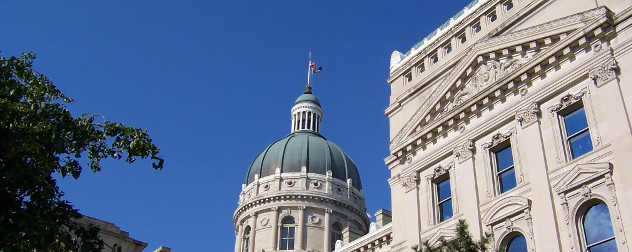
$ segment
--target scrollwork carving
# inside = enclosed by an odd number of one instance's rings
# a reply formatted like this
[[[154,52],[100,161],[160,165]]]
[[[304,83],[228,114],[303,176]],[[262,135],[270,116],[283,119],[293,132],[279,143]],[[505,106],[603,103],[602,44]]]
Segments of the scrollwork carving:
[[[468,139],[462,144],[454,148],[453,152],[453,156],[454,155],[458,158],[459,162],[462,162],[472,157],[473,156],[474,148],[473,140],[472,139]]]
[[[482,146],[486,150],[496,146],[508,140],[514,132],[512,131],[514,130],[511,130],[504,133],[500,133],[500,132],[493,135],[491,141],[489,142],[484,143]]]
[[[521,124],[522,128],[524,128],[530,125],[536,121],[537,121],[538,117],[539,110],[539,106],[537,103],[533,103],[528,106],[528,107],[523,109],[516,112],[515,119]]]
[[[593,79],[598,87],[616,78],[616,69],[618,69],[618,64],[614,57],[610,57],[607,61],[594,68],[589,71],[589,78]]]
[[[406,189],[409,190],[415,188],[417,185],[419,178],[418,174],[415,172],[414,172],[410,174],[406,176],[405,176],[402,182],[402,186]]]
[[[564,96],[561,98],[559,103],[551,107],[550,110],[551,114],[556,113],[561,110],[575,103],[576,102],[581,101],[582,98],[586,92],[585,90],[581,90],[581,91],[574,94],[568,94]]]

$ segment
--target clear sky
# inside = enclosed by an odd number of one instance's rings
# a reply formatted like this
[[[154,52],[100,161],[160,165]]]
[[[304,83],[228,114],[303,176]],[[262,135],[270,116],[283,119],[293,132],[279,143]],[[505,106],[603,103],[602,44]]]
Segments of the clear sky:
[[[269,144],[290,133],[290,109],[306,84],[308,52],[312,50],[313,58],[324,70],[313,78],[313,92],[320,99],[324,112],[322,134],[338,145],[353,159],[360,171],[369,214],[381,208],[390,209],[389,171],[382,160],[389,155],[388,119],[383,113],[388,104],[390,90],[387,82],[391,52],[395,49],[404,52],[468,4],[471,0],[409,1],[259,1],[5,1],[1,4],[0,55],[7,57],[29,51],[36,52],[35,68],[50,78],[58,88],[77,101],[68,107],[77,115],[86,112],[101,114],[109,120],[147,129],[161,151],[166,167],[161,171],[152,170],[148,161],[129,165],[119,161],[105,161],[100,173],[84,172],[79,179],[60,179],[59,184],[66,196],[83,214],[115,223],[134,238],[149,243],[146,251],[152,251],[162,244],[176,251],[233,251],[235,238],[232,218],[247,170],[254,157]]]

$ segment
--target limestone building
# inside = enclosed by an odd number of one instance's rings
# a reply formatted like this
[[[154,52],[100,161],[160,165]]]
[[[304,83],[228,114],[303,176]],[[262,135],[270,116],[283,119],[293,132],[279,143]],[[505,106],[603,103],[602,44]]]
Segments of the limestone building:
[[[235,252],[302,251],[323,252],[332,251],[337,240],[349,242],[367,233],[369,225],[360,177],[356,166],[346,153],[333,143],[320,134],[323,111],[319,101],[312,93],[309,84],[304,94],[299,96],[291,110],[291,134],[271,144],[256,156],[247,172],[246,179],[239,197],[238,207],[233,218],[236,233]]]
[[[391,89],[390,104],[385,111],[390,123],[390,155],[384,160],[392,174],[388,181],[391,188],[393,220],[391,224],[385,225],[335,251],[410,251],[410,247],[425,241],[436,242],[439,237],[453,238],[457,219],[464,219],[469,223],[471,233],[477,238],[484,232],[493,233],[492,250],[526,251],[629,251],[632,231],[632,188],[625,182],[632,177],[632,126],[631,122],[632,100],[632,0],[475,0],[404,54],[396,51],[392,54],[389,82]]]

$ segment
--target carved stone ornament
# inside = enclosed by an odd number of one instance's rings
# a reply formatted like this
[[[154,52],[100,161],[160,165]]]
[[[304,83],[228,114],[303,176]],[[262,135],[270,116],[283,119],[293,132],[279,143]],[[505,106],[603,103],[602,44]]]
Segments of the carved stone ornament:
[[[262,218],[260,221],[261,226],[263,227],[267,227],[269,225],[270,219],[268,218]]]
[[[427,178],[430,179],[435,179],[445,174],[454,168],[454,162],[451,162],[445,166],[439,166],[435,167],[433,173]]]
[[[586,92],[585,90],[581,90],[581,91],[574,94],[568,94],[564,96],[561,98],[559,103],[551,107],[550,110],[551,114],[556,113],[561,110],[581,100],[583,96]]]
[[[490,60],[477,71],[472,78],[472,81],[467,84],[460,90],[456,92],[454,100],[447,103],[442,111],[434,118],[438,118],[442,117],[456,107],[464,103],[476,94],[501,78],[511,73],[519,68],[533,56],[531,55],[526,55],[523,57],[506,59],[498,61],[494,60]]]
[[[292,187],[296,184],[295,181],[291,180],[287,180],[286,182],[285,180],[285,184],[289,187]]]
[[[492,140],[489,142],[483,144],[482,147],[485,149],[489,149],[498,145],[506,141],[510,138],[513,133],[513,130],[511,130],[504,133],[498,133],[492,136]]]
[[[508,41],[515,41],[524,38],[530,38],[537,34],[541,34],[545,30],[550,30],[593,19],[607,14],[607,8],[602,7],[590,10],[562,18],[514,32],[504,34],[500,34],[491,38],[482,41],[478,43],[471,49],[467,53],[463,58],[465,59],[470,58],[479,53],[481,48],[488,48],[502,44]],[[402,129],[398,132],[390,143],[390,147],[393,148],[402,142],[406,135],[412,128],[417,126],[420,119],[435,105],[431,102],[426,102],[418,109]],[[452,69],[439,85],[439,87],[434,89],[430,94],[426,100],[431,101],[437,100],[441,96],[445,94],[444,91],[454,84],[451,82],[454,76],[461,74],[465,64],[471,63],[471,61],[465,60],[460,60]],[[415,88],[411,88],[397,97],[397,101],[402,101],[413,92],[415,91]],[[406,68],[401,67],[391,74],[398,74],[399,71],[402,71]]]
[[[266,191],[268,191],[270,188],[270,184],[264,184],[263,186],[263,190]]]
[[[321,218],[318,218],[320,217],[314,215],[310,215],[309,217],[308,215],[308,219],[309,223],[314,224],[319,224],[321,222]]]
[[[528,107],[523,109],[516,112],[515,119],[521,124],[522,128],[526,128],[525,127],[530,125],[536,121],[537,121],[538,117],[539,110],[539,106],[537,103],[533,103],[528,106]]]
[[[404,177],[402,181],[402,185],[405,189],[409,190],[415,188],[417,185],[419,178],[418,174],[415,172],[412,173]]]
[[[462,144],[454,148],[453,152],[453,156],[454,155],[458,158],[459,162],[462,162],[472,157],[473,156],[474,148],[473,140],[469,139]]]
[[[317,189],[321,188],[322,184],[320,181],[312,181],[311,183],[313,187]]]
[[[589,77],[594,80],[597,86],[601,86],[606,83],[616,78],[616,69],[618,69],[618,64],[614,57],[610,57],[607,61],[594,68],[589,71]]]

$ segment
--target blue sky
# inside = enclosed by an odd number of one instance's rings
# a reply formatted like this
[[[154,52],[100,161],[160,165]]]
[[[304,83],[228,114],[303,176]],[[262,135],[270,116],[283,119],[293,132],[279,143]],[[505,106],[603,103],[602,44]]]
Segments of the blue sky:
[[[141,161],[132,165],[106,160],[100,173],[84,172],[78,180],[62,179],[58,183],[69,201],[84,214],[112,222],[136,239],[150,243],[145,251],[152,251],[162,244],[176,251],[232,251],[234,247],[234,231],[232,217],[247,170],[254,157],[270,143],[287,135],[290,130],[290,110],[294,100],[301,94],[306,83],[308,52],[312,50],[313,58],[324,70],[313,78],[314,93],[320,100],[324,110],[322,134],[348,153],[359,168],[367,202],[367,211],[373,213],[381,208],[390,209],[389,172],[382,160],[388,156],[388,121],[382,112],[388,105],[390,91],[387,83],[390,55],[394,49],[404,52],[468,4],[470,0],[406,1],[130,1],[66,1],[62,2],[10,1],[2,3],[0,34],[0,55],[7,57],[30,51],[37,53],[35,68],[53,80],[56,86],[77,102],[68,106],[75,115],[87,112],[103,115],[109,120],[147,129],[161,151],[166,164],[163,171],[154,171],[148,162]]]

